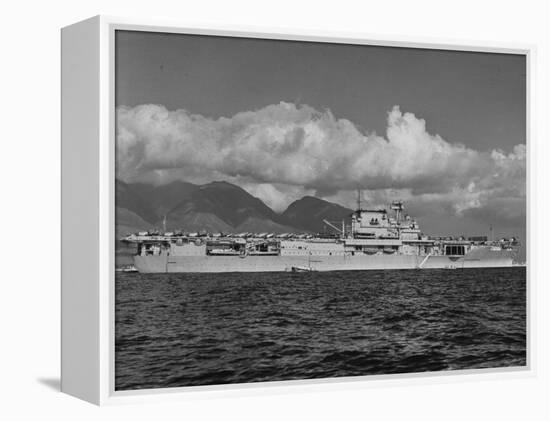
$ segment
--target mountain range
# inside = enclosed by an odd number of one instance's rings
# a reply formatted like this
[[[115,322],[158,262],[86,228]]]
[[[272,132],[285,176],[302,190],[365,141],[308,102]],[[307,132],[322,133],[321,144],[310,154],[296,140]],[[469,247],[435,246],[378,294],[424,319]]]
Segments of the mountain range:
[[[326,228],[323,219],[336,222],[348,219],[352,212],[350,209],[312,196],[306,196],[290,204],[284,212],[276,213],[261,200],[253,196],[240,187],[227,182],[219,181],[201,185],[178,181],[159,186],[140,183],[127,183],[116,179],[116,226],[117,236],[122,236],[132,232],[162,227],[166,217],[166,230],[200,231],[233,233],[240,232],[270,232],[274,233],[293,232],[323,232]]]

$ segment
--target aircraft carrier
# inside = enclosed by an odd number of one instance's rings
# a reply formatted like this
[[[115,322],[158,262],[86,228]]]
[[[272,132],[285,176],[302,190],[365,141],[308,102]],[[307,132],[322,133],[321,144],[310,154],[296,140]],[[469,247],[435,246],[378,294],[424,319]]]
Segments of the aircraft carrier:
[[[485,236],[469,237],[434,237],[423,235],[416,220],[404,213],[403,201],[395,201],[386,209],[361,209],[360,202],[357,209],[351,216],[351,224],[323,221],[334,231],[334,235],[318,234],[304,234],[242,233],[238,234],[167,232],[141,232],[124,237],[122,241],[135,244],[134,268],[141,273],[215,272],[271,272],[286,271],[299,272],[322,271],[398,269],[452,269],[514,266],[519,244],[518,238],[500,239],[496,241]]]

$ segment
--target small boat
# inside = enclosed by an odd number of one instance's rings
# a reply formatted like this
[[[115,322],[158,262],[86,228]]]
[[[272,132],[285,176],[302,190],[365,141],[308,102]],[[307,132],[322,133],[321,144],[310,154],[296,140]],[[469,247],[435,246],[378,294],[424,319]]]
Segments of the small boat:
[[[137,269],[132,265],[128,266],[127,266],[116,268],[115,271],[118,272],[137,272]]]
[[[316,270],[312,268],[305,266],[292,266],[290,271],[294,273],[297,273],[312,272]]]

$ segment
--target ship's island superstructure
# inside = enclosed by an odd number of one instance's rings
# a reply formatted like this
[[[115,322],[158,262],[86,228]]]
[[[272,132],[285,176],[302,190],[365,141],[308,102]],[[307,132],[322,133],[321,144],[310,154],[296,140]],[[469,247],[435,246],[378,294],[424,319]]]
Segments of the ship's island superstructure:
[[[301,234],[243,233],[239,234],[166,232],[141,232],[127,236],[121,241],[137,244],[134,265],[138,272],[145,273],[204,272],[252,272],[399,269],[503,267],[513,266],[519,243],[516,238],[493,241],[484,236],[470,237],[431,237],[423,235],[416,220],[403,213],[403,201],[394,201],[389,209],[361,209],[360,202],[357,209],[351,216],[351,224],[346,226],[345,221],[339,226],[328,221],[324,221],[336,234]]]

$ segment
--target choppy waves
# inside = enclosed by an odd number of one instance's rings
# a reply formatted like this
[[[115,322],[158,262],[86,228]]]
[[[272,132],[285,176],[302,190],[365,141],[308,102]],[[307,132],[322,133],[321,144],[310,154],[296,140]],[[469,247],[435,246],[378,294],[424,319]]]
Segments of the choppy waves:
[[[525,268],[498,269],[377,271],[320,273],[190,274],[145,275],[132,273],[117,273],[116,284],[115,386],[117,390],[251,382],[497,367],[525,366],[526,362],[526,303]]]

